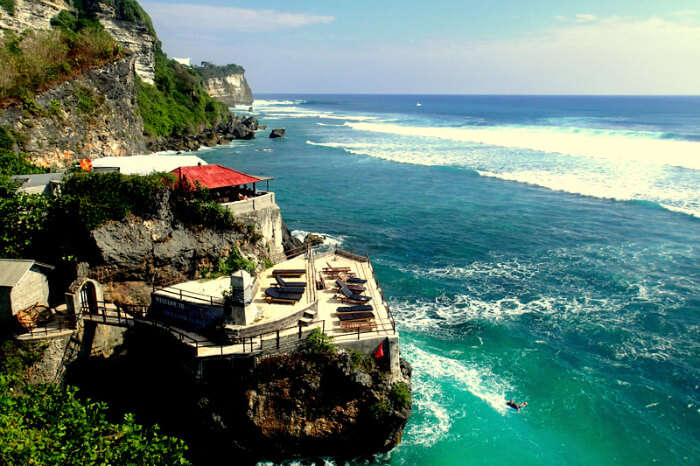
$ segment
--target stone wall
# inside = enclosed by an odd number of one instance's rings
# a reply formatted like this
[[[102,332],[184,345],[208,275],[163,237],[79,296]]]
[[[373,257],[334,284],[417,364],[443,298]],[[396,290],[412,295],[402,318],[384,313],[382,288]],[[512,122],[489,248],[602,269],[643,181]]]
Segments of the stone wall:
[[[0,113],[0,126],[10,127],[16,136],[18,151],[26,152],[30,161],[41,166],[66,167],[79,158],[95,158],[103,156],[122,156],[146,153],[146,146],[143,135],[143,122],[136,104],[135,75],[132,70],[136,58],[131,56],[100,68],[87,71],[84,75],[63,83],[37,96],[35,100],[41,111],[30,114],[18,104]],[[91,108],[85,105],[86,100],[95,105]]]
[[[265,247],[273,261],[278,262],[277,258],[281,258],[284,256],[283,237],[283,222],[280,208],[275,203],[273,205],[243,213],[239,212],[235,214],[235,218],[246,223],[253,223],[257,229],[263,236]]]

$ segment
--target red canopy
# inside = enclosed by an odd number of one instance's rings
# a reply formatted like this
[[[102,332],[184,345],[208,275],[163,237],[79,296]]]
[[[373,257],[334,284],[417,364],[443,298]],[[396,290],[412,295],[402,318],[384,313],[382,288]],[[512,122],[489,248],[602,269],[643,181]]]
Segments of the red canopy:
[[[197,181],[202,186],[211,189],[242,185],[261,181],[261,179],[232,169],[215,164],[210,165],[203,165],[183,167],[179,167],[171,172],[177,175],[179,180],[185,179],[194,185]]]

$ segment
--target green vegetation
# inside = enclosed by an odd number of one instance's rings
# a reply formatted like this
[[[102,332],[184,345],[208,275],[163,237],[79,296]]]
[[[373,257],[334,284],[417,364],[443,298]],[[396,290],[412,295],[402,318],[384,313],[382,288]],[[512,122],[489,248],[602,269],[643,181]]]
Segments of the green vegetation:
[[[84,70],[120,58],[121,48],[104,29],[97,20],[75,16],[69,12],[63,11],[52,20],[55,29],[42,31],[26,31],[19,35],[7,31],[0,43],[0,69],[4,70],[0,75],[0,99],[17,99],[23,102],[26,108],[27,102],[32,101],[33,94],[68,79]]]
[[[213,64],[209,62],[203,61],[200,66],[193,66],[192,69],[204,79],[217,78],[222,78],[232,74],[243,74],[245,71],[242,66],[235,64],[230,64],[221,66]]]
[[[15,0],[0,0],[0,7],[7,11],[11,16],[13,16],[15,12]]]
[[[62,117],[62,106],[60,102],[56,99],[52,99],[49,104],[47,108],[47,113],[51,118],[60,120]]]
[[[357,351],[352,351],[350,355],[351,357],[351,364],[353,368],[357,369],[361,369],[367,372],[371,371],[374,367],[374,361],[372,357],[368,355],[365,355]]]
[[[216,101],[205,92],[202,86],[200,77],[186,67],[168,58],[158,47],[155,52],[155,85],[149,85],[137,79],[138,104],[144,123],[145,133],[149,136],[185,136],[194,134],[205,127],[211,127],[225,120],[230,114],[225,104]]]
[[[391,404],[388,399],[383,399],[376,402],[370,406],[370,413],[375,419],[380,420],[390,414],[392,409]]]
[[[263,263],[266,269],[272,268],[274,264],[272,262],[269,258],[265,257],[263,257]]]
[[[182,440],[160,434],[158,426],[146,429],[135,423],[132,415],[126,415],[121,423],[112,423],[107,420],[107,404],[80,400],[77,395],[78,389],[70,386],[64,388],[51,384],[32,386],[22,382],[28,367],[40,360],[46,348],[46,343],[20,343],[13,340],[5,340],[0,343],[0,430],[0,464],[189,464],[184,455],[187,448]]]
[[[217,265],[215,273],[219,275],[230,275],[239,270],[245,270],[251,274],[255,274],[256,265],[253,261],[243,258],[238,249],[234,248],[226,258],[220,258]]]
[[[178,186],[177,194],[175,198],[175,211],[178,218],[184,223],[188,225],[203,225],[220,229],[228,229],[236,226],[233,216],[229,210],[223,207],[212,199],[210,190],[197,184],[196,186]]]
[[[114,7],[117,19],[131,22],[144,24],[152,36],[156,38],[156,33],[150,17],[143,9],[136,0],[101,0],[106,4]],[[83,3],[79,0],[74,3]]]
[[[398,382],[393,384],[391,389],[390,396],[395,407],[400,410],[405,408],[409,406],[411,402],[411,398],[409,390],[407,385],[403,382]]]
[[[41,359],[48,345],[46,342],[20,342],[10,339],[0,341],[0,373],[10,377],[20,377],[24,375],[26,368],[31,366]]]
[[[337,346],[331,342],[331,338],[327,335],[323,333],[320,329],[316,328],[306,337],[304,344],[304,351],[314,354],[335,354],[337,351]]]

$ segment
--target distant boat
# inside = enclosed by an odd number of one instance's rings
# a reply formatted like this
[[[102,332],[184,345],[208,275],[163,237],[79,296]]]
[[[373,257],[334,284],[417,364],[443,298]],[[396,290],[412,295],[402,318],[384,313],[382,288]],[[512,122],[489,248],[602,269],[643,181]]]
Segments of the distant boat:
[[[416,105],[417,107],[421,107],[423,105],[419,102],[417,102]]]

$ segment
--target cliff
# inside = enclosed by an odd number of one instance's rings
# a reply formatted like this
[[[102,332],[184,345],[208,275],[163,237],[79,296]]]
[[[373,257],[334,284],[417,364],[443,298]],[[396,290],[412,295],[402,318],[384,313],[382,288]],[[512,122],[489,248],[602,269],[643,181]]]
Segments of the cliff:
[[[81,7],[90,14],[94,14],[107,31],[120,43],[134,54],[135,59],[132,65],[140,77],[146,82],[153,84],[155,69],[154,47],[157,39],[149,18],[136,2],[130,2],[134,5],[128,15],[123,5],[129,2],[124,0],[84,0]],[[62,0],[14,0],[14,7],[12,13],[0,7],[0,31],[9,30],[19,34],[27,29],[40,30],[51,28],[51,19],[64,10],[76,12],[73,2]]]
[[[146,144],[143,136],[144,126],[136,104],[135,76],[132,71],[135,59],[132,55],[98,69],[92,69],[77,77],[36,96],[34,100],[37,106],[30,113],[21,105],[11,106],[0,113],[0,126],[10,128],[19,151],[26,152],[30,161],[41,166],[67,167],[75,159],[86,156],[123,156],[146,152]]]
[[[200,66],[192,67],[202,77],[205,90],[210,95],[217,100],[224,103],[230,107],[238,105],[251,105],[254,100],[253,95],[244,75],[245,71],[240,65],[232,65],[218,66],[204,61]]]

